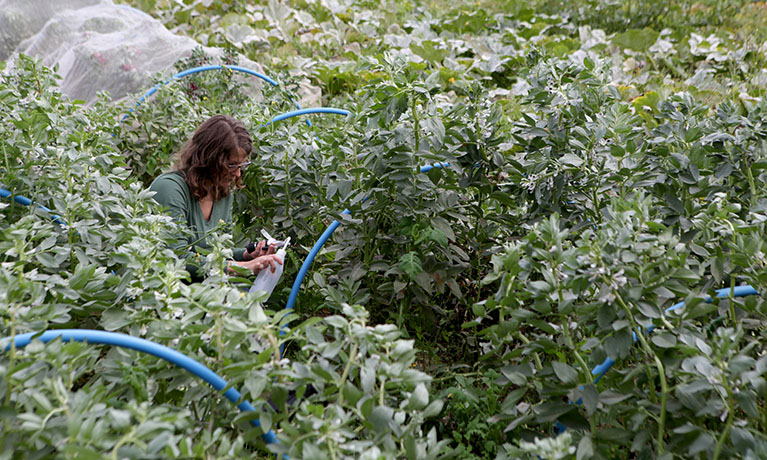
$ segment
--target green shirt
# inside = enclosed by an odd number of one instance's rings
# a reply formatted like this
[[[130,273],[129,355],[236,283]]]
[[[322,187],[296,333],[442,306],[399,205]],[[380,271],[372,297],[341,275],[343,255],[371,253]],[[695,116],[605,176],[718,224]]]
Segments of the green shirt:
[[[150,190],[156,192],[154,198],[158,203],[166,208],[170,215],[176,218],[178,222],[185,225],[192,233],[192,240],[180,236],[176,247],[185,247],[196,240],[195,248],[210,248],[204,235],[217,227],[220,221],[232,223],[232,208],[233,198],[232,194],[213,203],[210,219],[205,219],[198,201],[192,194],[181,172],[177,170],[159,175],[150,186]],[[187,257],[187,269],[193,277],[197,277],[199,267],[191,262],[197,251],[190,252]],[[241,248],[235,248],[233,252],[234,260],[242,260],[242,256],[245,250]]]

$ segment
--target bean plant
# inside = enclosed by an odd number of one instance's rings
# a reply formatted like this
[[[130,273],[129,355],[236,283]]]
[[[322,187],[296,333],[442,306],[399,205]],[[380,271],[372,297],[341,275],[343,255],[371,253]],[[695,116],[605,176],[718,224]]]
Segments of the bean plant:
[[[284,451],[294,457],[331,455],[352,458],[366,452],[374,457],[441,458],[445,445],[424,422],[440,412],[442,401],[429,395],[430,376],[411,367],[416,355],[412,340],[398,339],[401,333],[394,325],[369,325],[362,307],[346,305],[336,316],[303,322],[295,315],[265,306],[258,295],[246,295],[239,280],[224,275],[224,261],[234,244],[230,228],[210,236],[212,250],[204,256],[205,282],[191,285],[181,255],[169,249],[183,229],[161,211],[139,178],[126,169],[121,137],[133,128],[117,122],[122,110],[105,99],[88,110],[62,96],[55,87],[55,73],[34,60],[22,55],[14,72],[3,78],[1,90],[3,108],[3,186],[36,201],[32,206],[2,202],[2,262],[0,274],[3,337],[60,328],[83,328],[118,332],[148,339],[182,352],[222,375],[258,410],[241,414],[217,392],[184,371],[152,356],[122,349],[56,340],[46,345],[36,340],[21,350],[5,339],[1,365],[2,431],[0,442],[3,458],[20,458],[33,451],[40,458],[74,457],[79,458],[213,458],[266,457]],[[282,443],[265,445],[259,435],[274,430]],[[247,423],[259,418],[261,429]]]
[[[90,108],[69,100],[57,90],[55,71],[24,55],[5,71],[0,84],[0,185],[51,209],[0,201],[0,332],[4,337],[56,328],[91,328],[146,338],[182,352],[224,376],[257,410],[241,413],[204,383],[156,358],[123,349],[57,341],[7,349],[0,359],[0,457],[223,458],[287,456],[291,458],[763,458],[767,453],[767,375],[764,224],[767,219],[767,103],[764,98],[765,53],[760,2],[527,2],[457,1],[449,5],[407,0],[383,2],[222,2],[131,1],[202,44],[229,48],[220,63],[198,51],[176,65],[176,71],[206,63],[237,64],[238,54],[262,63],[277,87],[223,69],[168,83],[140,105],[110,101],[106,93]],[[253,162],[235,196],[235,221],[210,236],[211,250],[203,255],[205,281],[192,284],[174,240],[185,231],[157,207],[146,188],[203,120],[216,112],[242,119],[254,137]],[[251,280],[223,274],[230,248],[259,238],[262,228],[278,238],[292,237],[282,282],[268,300],[244,293]],[[271,121],[278,114],[292,110],[307,84],[321,91],[321,105],[349,110],[349,114]],[[317,238],[335,220],[341,224],[314,260],[291,311],[284,310],[294,278]],[[735,299],[734,289],[748,284],[759,294]],[[280,443],[266,445],[259,435],[272,429]],[[607,359],[615,363],[604,375],[593,370]]]

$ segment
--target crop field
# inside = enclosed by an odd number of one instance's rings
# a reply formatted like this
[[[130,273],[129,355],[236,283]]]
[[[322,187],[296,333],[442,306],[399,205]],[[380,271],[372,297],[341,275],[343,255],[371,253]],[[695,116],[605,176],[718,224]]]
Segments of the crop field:
[[[65,97],[57,70],[21,53],[0,63],[0,460],[23,459],[498,459],[767,459],[767,131],[767,3],[744,0],[454,0],[114,0],[152,15],[174,34],[194,39],[202,46],[146,84],[159,90],[136,105],[143,92],[116,99],[105,91],[89,103]],[[212,248],[200,254],[205,280],[193,283],[175,239],[187,232],[153,200],[149,187],[203,120],[222,112],[244,122],[255,145],[234,202],[234,222],[207,236]],[[247,292],[254,278],[224,272],[233,249],[259,239],[262,229],[279,239],[291,238],[281,281],[270,297]],[[97,337],[123,337],[176,353],[172,359]],[[183,368],[181,361],[204,366],[225,380],[219,387]],[[39,334],[63,329],[104,331],[81,340]],[[253,62],[274,84],[239,70]],[[173,75],[202,65],[219,68],[173,79]]]

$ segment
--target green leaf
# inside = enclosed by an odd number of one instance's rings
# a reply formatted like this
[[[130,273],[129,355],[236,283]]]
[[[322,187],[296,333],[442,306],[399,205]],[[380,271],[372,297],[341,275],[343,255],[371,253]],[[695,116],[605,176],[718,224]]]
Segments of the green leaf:
[[[331,316],[324,318],[324,322],[333,327],[340,329],[345,329],[348,325],[348,321],[344,317],[338,316]]]
[[[502,412],[513,413],[516,405],[519,401],[527,392],[527,388],[523,387],[522,388],[518,388],[510,392],[504,400],[501,407]]]
[[[329,457],[320,447],[315,444],[308,441],[305,441],[302,446],[301,454],[303,459],[310,460],[327,460]]]
[[[418,410],[423,408],[427,406],[429,402],[429,395],[428,391],[423,383],[421,383],[416,386],[409,399],[408,404],[408,408]]]
[[[442,410],[444,404],[442,400],[438,399],[431,402],[426,408],[423,412],[423,417],[426,418],[433,417],[439,414]]]
[[[553,361],[552,364],[555,373],[561,382],[568,384],[573,384],[577,382],[578,376],[577,372],[573,368],[567,364],[559,361]]]
[[[272,422],[272,414],[270,410],[265,410],[261,412],[259,419],[261,424],[261,427],[264,432],[265,433],[271,430]]]
[[[579,460],[584,460],[592,458],[594,456],[594,452],[592,440],[590,436],[586,435],[581,438],[577,448],[576,459]]]
[[[559,161],[564,164],[572,166],[577,168],[581,166],[585,162],[582,158],[578,156],[573,154],[567,153],[562,156]]]
[[[610,358],[615,360],[625,358],[629,353],[633,345],[633,335],[630,329],[626,328],[616,332],[605,340],[605,350]]]
[[[382,433],[387,430],[390,422],[391,422],[394,411],[390,408],[385,406],[376,406],[373,410],[368,418],[368,422],[372,425],[373,429],[378,433]]]
[[[685,268],[679,268],[675,270],[672,276],[681,279],[685,281],[693,282],[697,282],[700,278],[697,273]]]
[[[79,264],[75,270],[75,272],[69,279],[68,283],[70,288],[74,290],[81,290],[88,282],[93,276],[97,267],[96,265],[85,265]]]
[[[65,457],[68,458],[80,460],[99,460],[103,459],[103,453],[94,450],[84,446],[78,446],[69,444],[64,447]]]
[[[754,394],[749,391],[742,391],[734,393],[734,397],[737,402],[739,407],[741,407],[748,416],[757,420],[760,416],[760,411],[758,407],[757,400]]]
[[[411,280],[414,280],[417,275],[424,271],[421,264],[421,260],[416,253],[412,251],[408,253],[401,256],[399,260],[399,267],[403,272],[409,276]]]
[[[374,369],[370,365],[366,364],[365,366],[360,369],[360,379],[362,388],[364,393],[369,394],[373,391],[374,386],[376,377],[376,373]]]
[[[344,397],[349,404],[353,406],[359,401],[363,394],[352,382],[346,381],[344,385],[342,392]]]
[[[661,348],[671,348],[676,346],[677,341],[676,337],[672,334],[667,332],[657,332],[652,335],[652,342],[657,346]]]
[[[562,401],[548,401],[540,404],[533,409],[538,416],[538,420],[542,422],[551,422],[555,421],[563,415],[571,411],[576,410],[576,406],[572,404],[568,404]]]
[[[732,443],[740,453],[745,453],[750,449],[754,449],[756,442],[754,436],[747,430],[743,428],[737,427],[733,427],[731,431],[731,435]]]
[[[727,263],[727,260],[724,256],[720,255],[714,258],[711,264],[711,272],[717,282],[721,282],[725,276],[727,271],[726,267]]]
[[[56,261],[54,257],[47,253],[38,253],[34,256],[41,264],[47,268],[54,269],[59,268],[59,264]]]
[[[413,43],[410,46],[411,51],[425,60],[436,63],[441,62],[450,52],[446,49],[439,49],[436,47],[437,43],[429,40],[423,40],[420,45]]]
[[[684,207],[682,203],[679,198],[671,194],[665,194],[664,197],[669,207],[679,214],[684,214]]]
[[[108,331],[115,331],[131,324],[134,320],[130,317],[129,312],[119,309],[111,308],[104,311],[101,316],[101,324],[104,329]]]
[[[411,434],[407,434],[404,440],[404,444],[406,452],[407,460],[418,460],[418,451],[416,446],[416,442],[414,438]]]
[[[685,142],[692,142],[702,137],[702,132],[701,128],[697,127],[694,127],[687,130],[684,137]]]
[[[658,93],[654,91],[649,92],[632,100],[632,104],[637,111],[642,111],[648,109],[652,112],[658,112],[658,105],[660,101],[660,97]]]
[[[687,452],[689,456],[694,456],[700,453],[708,450],[712,448],[716,443],[716,439],[712,435],[707,432],[701,432],[699,436],[690,445]]]
[[[434,242],[442,247],[447,247],[448,243],[448,239],[445,233],[438,229],[434,228],[430,228],[428,233],[430,241]]]
[[[580,393],[581,397],[582,403],[587,412],[589,416],[593,414],[596,409],[600,399],[599,393],[596,387],[592,382],[588,384],[584,385]]]
[[[613,43],[618,46],[636,51],[643,52],[647,51],[657,40],[660,34],[656,31],[648,28],[642,29],[630,29],[624,32],[615,35],[612,40]]]
[[[435,142],[438,147],[444,143],[445,135],[445,128],[441,120],[437,117],[433,117],[422,120],[423,126],[427,131],[433,135]],[[439,168],[433,168],[436,169],[441,169]],[[435,73],[434,75],[439,75]]]

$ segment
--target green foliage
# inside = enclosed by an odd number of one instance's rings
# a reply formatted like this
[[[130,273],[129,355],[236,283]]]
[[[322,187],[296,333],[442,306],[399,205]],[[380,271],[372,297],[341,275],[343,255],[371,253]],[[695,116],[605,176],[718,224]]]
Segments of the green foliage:
[[[479,459],[493,457],[506,438],[503,432],[503,426],[487,416],[496,413],[500,410],[503,397],[502,389],[494,382],[502,375],[491,369],[484,374],[474,379],[472,375],[456,375],[452,384],[441,390],[447,402],[441,422],[441,430],[448,436],[452,438],[456,445],[455,452],[456,457],[467,459],[474,458]],[[451,374],[450,381],[454,378]]]
[[[444,2],[221,2],[132,1],[203,44],[229,47],[222,64],[236,63],[236,52],[261,63],[281,82],[277,89],[225,71],[204,73],[165,86],[120,124],[120,110],[105,98],[87,109],[59,95],[53,72],[23,56],[0,84],[1,184],[53,209],[69,226],[59,226],[39,209],[0,202],[0,317],[4,336],[56,327],[87,327],[127,333],[167,344],[221,373],[255,405],[258,412],[242,415],[201,383],[156,359],[131,352],[57,342],[9,351],[0,361],[1,458],[40,452],[39,457],[231,458],[287,454],[294,458],[671,458],[763,458],[767,453],[766,314],[763,297],[703,301],[716,290],[746,284],[767,293],[764,227],[767,216],[767,115],[763,7],[760,2],[684,1]],[[243,120],[255,137],[254,162],[236,196],[235,225],[213,236],[203,284],[185,284],[184,263],[169,248],[180,229],[159,213],[145,189],[202,120],[221,111]],[[247,280],[225,277],[222,267],[232,245],[256,238],[261,228],[293,241],[282,283],[265,304],[241,292]],[[323,105],[349,109],[351,117],[313,117],[311,127],[296,119],[266,125],[276,114],[293,109],[302,81],[319,86]],[[291,316],[281,311],[298,268],[317,238],[334,219],[342,223],[314,262]],[[279,446],[264,446],[251,418],[278,432]],[[617,363],[595,384],[592,369],[609,357]],[[198,52],[176,69],[215,62]],[[419,167],[443,162],[451,165],[421,173]],[[278,328],[290,321],[291,330],[282,337]]]
[[[224,232],[211,236],[212,251],[204,259],[205,283],[187,285],[183,259],[169,249],[180,230],[168,216],[163,216],[140,181],[125,168],[119,137],[131,129],[118,123],[119,108],[103,102],[87,110],[63,98],[55,87],[54,73],[22,55],[14,71],[0,82],[4,118],[0,128],[3,156],[2,184],[53,209],[67,224],[62,226],[38,208],[2,202],[0,285],[0,336],[9,337],[28,332],[67,327],[118,331],[164,344],[219,372],[257,406],[258,413],[241,414],[219,395],[184,371],[146,354],[75,343],[32,343],[21,351],[11,347],[0,362],[1,449],[3,458],[20,458],[33,451],[40,458],[76,457],[81,458],[248,458],[284,448],[294,457],[333,455],[355,456],[368,452],[412,458],[438,458],[444,454],[446,442],[423,428],[424,421],[440,412],[443,403],[429,395],[430,376],[411,368],[416,354],[412,341],[401,340],[395,325],[368,326],[366,312],[360,307],[343,306],[343,315],[299,324],[297,316],[265,309],[257,297],[243,294],[235,279],[224,277],[223,259],[231,254],[232,236]],[[278,431],[283,444],[267,448],[259,439],[260,430],[245,423],[256,415],[264,427]],[[320,391],[289,405],[285,403],[290,390],[302,395],[310,384]],[[295,347],[289,358],[279,359],[279,348],[287,343]],[[279,334],[281,326],[291,322],[287,337]]]

